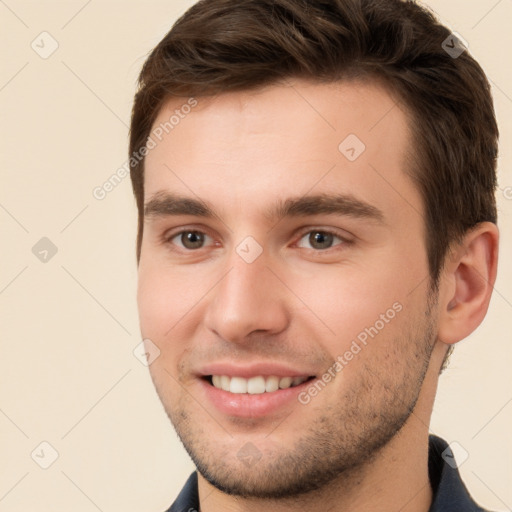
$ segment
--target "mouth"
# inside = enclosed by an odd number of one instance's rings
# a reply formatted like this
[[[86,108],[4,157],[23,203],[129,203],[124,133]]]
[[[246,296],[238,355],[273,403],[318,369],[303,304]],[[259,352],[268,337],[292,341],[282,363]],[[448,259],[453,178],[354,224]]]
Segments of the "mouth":
[[[311,381],[318,378],[314,371],[305,367],[293,367],[289,364],[276,361],[261,360],[249,363],[245,362],[221,361],[211,362],[204,366],[196,369],[200,393],[205,402],[228,420],[244,418],[269,420],[277,415],[288,414],[298,406],[303,407],[298,399],[299,395],[311,385]]]
[[[215,374],[203,375],[199,380],[204,398],[209,403],[226,418],[249,418],[253,420],[257,418],[262,420],[269,419],[277,414],[286,414],[298,406],[301,406],[297,396],[307,388],[315,377],[306,375],[261,375],[246,373],[245,377]]]
[[[218,375],[209,375],[202,378],[215,388],[233,394],[243,394],[256,395],[274,393],[278,391],[296,387],[315,378],[315,376],[289,376],[281,377],[273,375],[268,376],[258,375],[248,378],[238,376]]]

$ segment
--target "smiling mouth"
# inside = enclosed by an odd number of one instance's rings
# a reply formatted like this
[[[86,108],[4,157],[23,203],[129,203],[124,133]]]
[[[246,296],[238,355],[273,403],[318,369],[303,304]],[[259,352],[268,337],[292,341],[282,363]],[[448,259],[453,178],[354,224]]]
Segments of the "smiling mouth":
[[[281,390],[298,386],[307,381],[314,379],[314,376],[301,376],[289,377],[267,376],[255,376],[247,379],[242,377],[235,376],[231,377],[224,375],[210,375],[205,377],[205,380],[215,388],[235,394],[255,394],[272,393]]]

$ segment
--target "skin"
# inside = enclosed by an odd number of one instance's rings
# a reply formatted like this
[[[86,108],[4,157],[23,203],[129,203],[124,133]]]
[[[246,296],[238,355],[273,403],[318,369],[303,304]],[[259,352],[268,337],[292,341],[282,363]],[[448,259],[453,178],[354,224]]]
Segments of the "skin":
[[[411,147],[407,113],[379,84],[348,82],[318,84],[297,80],[286,84],[198,99],[198,105],[146,156],[145,203],[164,191],[206,201],[218,216],[212,220],[192,215],[148,216],[145,223],[139,271],[138,303],[142,335],[157,345],[162,353],[150,366],[151,375],[165,410],[199,470],[199,492],[202,511],[376,510],[387,511],[428,511],[432,498],[427,469],[429,425],[440,367],[449,344],[456,343],[474,330],[485,316],[496,274],[498,231],[494,224],[482,223],[448,254],[437,294],[431,295],[424,231],[424,209],[421,196],[405,172]],[[352,341],[398,301],[402,308],[307,406],[296,401],[265,417],[243,418],[224,415],[206,399],[196,372],[204,364],[214,361],[240,362],[275,361],[290,364],[320,378],[350,346]],[[381,210],[384,222],[324,213],[294,218],[268,219],[263,213],[279,199],[322,193],[349,194]],[[337,148],[349,134],[356,134],[367,148],[353,163]],[[254,237],[264,252],[250,264],[240,257],[235,248],[248,236]],[[206,233],[202,247],[189,249],[186,238],[175,235],[182,229]],[[316,230],[336,233],[330,248],[321,250],[308,235]],[[249,467],[236,454],[250,441],[262,457]],[[154,126],[163,122],[188,99],[172,99],[162,109]]]

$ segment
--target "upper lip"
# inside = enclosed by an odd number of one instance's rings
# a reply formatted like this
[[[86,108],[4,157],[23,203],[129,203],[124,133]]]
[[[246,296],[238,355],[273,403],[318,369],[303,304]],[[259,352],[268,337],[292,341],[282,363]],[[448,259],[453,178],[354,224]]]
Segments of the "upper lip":
[[[314,372],[309,371],[273,362],[263,362],[247,364],[236,364],[232,362],[218,362],[206,365],[200,368],[198,372],[201,377],[216,375],[224,375],[232,377],[242,377],[248,379],[252,377],[258,376],[297,377],[306,377],[315,376]]]

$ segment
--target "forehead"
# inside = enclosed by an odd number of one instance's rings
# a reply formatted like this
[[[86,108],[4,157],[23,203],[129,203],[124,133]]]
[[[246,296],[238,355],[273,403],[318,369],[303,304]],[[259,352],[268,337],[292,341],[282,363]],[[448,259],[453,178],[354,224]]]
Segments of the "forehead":
[[[164,190],[200,197],[211,202],[217,201],[220,208],[236,207],[240,212],[243,204],[259,204],[265,210],[267,200],[304,194],[312,190],[319,193],[336,191],[358,196],[384,210],[421,210],[421,198],[407,173],[411,146],[408,119],[403,107],[381,85],[354,81],[322,84],[296,80],[287,84],[269,86],[258,90],[229,93],[207,98],[173,98],[164,105],[151,129],[155,145],[146,157],[145,200]]]

